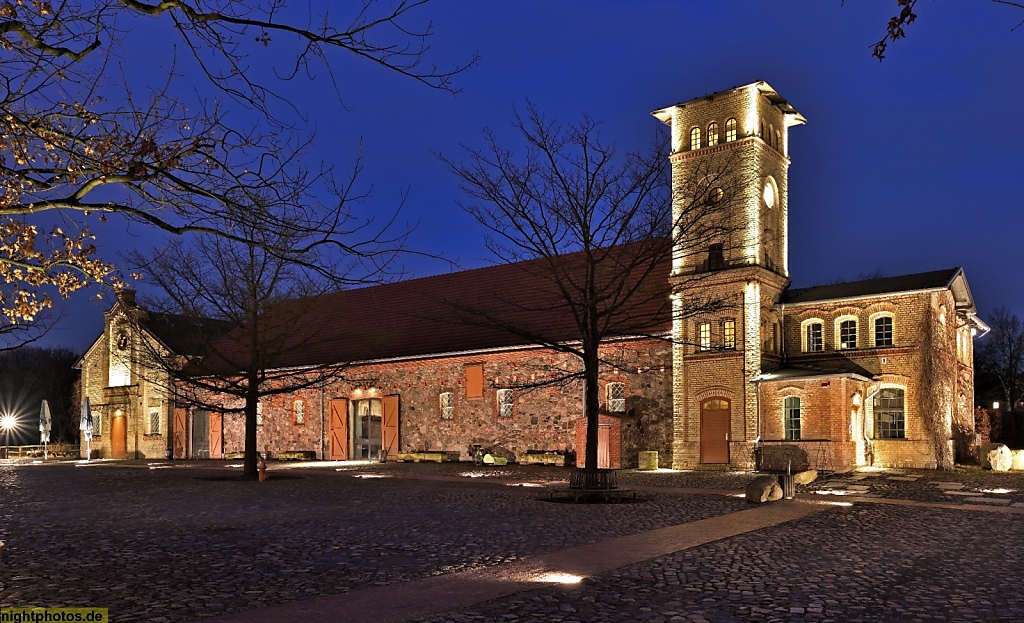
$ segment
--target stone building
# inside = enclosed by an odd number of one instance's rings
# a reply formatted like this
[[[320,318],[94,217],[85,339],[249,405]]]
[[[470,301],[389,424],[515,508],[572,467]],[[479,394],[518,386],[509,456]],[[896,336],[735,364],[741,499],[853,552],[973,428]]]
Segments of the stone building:
[[[225,332],[227,325],[209,320],[201,328],[181,317],[150,312],[137,304],[134,290],[120,290],[114,305],[105,313],[104,330],[74,366],[81,370],[82,397],[89,397],[93,421],[91,456],[95,458],[170,458],[174,443],[184,444],[182,435],[175,440],[170,430],[174,404],[172,378],[166,369],[152,364],[157,353],[160,359],[180,357],[183,363],[187,357],[198,354],[203,342],[199,333],[205,331],[215,335]],[[207,435],[219,436],[219,429],[207,427]],[[82,452],[86,452],[86,444],[82,443]]]
[[[637,450],[659,450],[662,465],[685,469],[816,468],[842,472],[859,466],[950,467],[956,455],[968,452],[973,439],[973,336],[988,329],[980,320],[961,268],[792,290],[788,258],[788,131],[806,119],[765,82],[756,82],[656,110],[653,116],[670,126],[674,224],[681,229],[707,232],[698,249],[683,243],[649,280],[669,309],[656,330],[618,336],[603,346],[620,364],[602,371],[599,462],[603,466],[635,466]],[[565,355],[499,331],[445,320],[439,302],[446,293],[472,293],[489,287],[530,292],[529,270],[513,264],[348,291],[305,302],[313,314],[304,323],[318,338],[281,365],[302,366],[354,361],[340,378],[320,386],[267,399],[259,411],[258,447],[273,456],[303,453],[323,459],[395,458],[402,452],[437,451],[468,459],[475,446],[493,447],[515,459],[530,451],[583,452],[582,386],[543,384],[545,376],[575,364]],[[175,411],[173,436],[175,457],[198,457],[193,440],[203,438],[205,422],[217,422],[224,432],[206,451],[212,457],[242,451],[243,417],[180,407]],[[103,396],[104,413],[117,412],[124,389],[102,375],[117,373],[107,353],[120,341],[114,306],[105,333],[89,352],[89,391]],[[685,221],[696,200],[730,206],[709,229]],[[165,418],[170,414],[163,397],[139,387],[132,408],[155,409]],[[577,338],[565,315],[552,308],[533,320],[560,328],[567,342]],[[695,295],[722,302],[715,312],[697,316],[683,312],[686,299]]]
[[[679,468],[813,467],[841,471],[860,466],[951,467],[956,433],[964,447],[973,437],[973,334],[988,329],[979,319],[962,271],[957,269],[796,290],[789,289],[788,238],[788,131],[806,119],[765,82],[757,82],[657,110],[652,114],[671,127],[671,160],[675,187],[674,214],[690,200],[688,183],[699,177],[711,178],[725,190],[710,190],[711,198],[733,191],[741,194],[732,227],[702,253],[677,254],[672,269],[673,296],[682,299],[695,276],[703,276],[701,288],[730,303],[722,313],[694,319],[674,318],[673,388],[674,412],[672,465]]]

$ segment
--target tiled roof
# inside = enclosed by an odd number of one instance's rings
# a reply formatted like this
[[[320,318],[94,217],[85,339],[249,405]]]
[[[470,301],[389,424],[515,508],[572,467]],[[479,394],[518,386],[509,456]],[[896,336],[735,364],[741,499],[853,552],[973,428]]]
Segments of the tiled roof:
[[[891,277],[886,277],[843,283],[787,290],[782,295],[780,302],[787,304],[794,304],[848,298],[924,290],[936,288],[949,287],[961,268],[948,269]]]
[[[228,322],[204,318],[197,320],[183,316],[151,312],[146,312],[140,319],[139,323],[142,328],[148,331],[167,346],[173,353],[181,355],[202,355],[208,343],[229,331],[233,325]]]
[[[535,341],[495,326],[489,319],[497,318],[551,340],[566,342],[580,339],[572,310],[558,293],[543,260],[530,260],[344,291],[284,303],[276,307],[266,320],[288,329],[282,333],[284,345],[267,354],[273,368],[412,357],[528,345]],[[670,262],[668,257],[651,269],[628,303],[621,307],[613,319],[616,328],[608,336],[642,335],[670,330],[669,274]],[[224,372],[222,359],[233,362],[235,370],[244,357],[237,334],[229,333],[216,343],[205,366]],[[578,253],[562,257],[563,265],[582,266]],[[577,270],[572,271],[574,278],[580,277]]]

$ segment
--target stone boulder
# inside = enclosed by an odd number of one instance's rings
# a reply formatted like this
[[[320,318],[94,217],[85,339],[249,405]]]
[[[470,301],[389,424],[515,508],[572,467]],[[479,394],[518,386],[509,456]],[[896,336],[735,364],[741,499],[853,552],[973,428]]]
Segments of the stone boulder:
[[[1016,471],[1020,471],[1024,470],[1024,450],[1012,450],[1012,464],[1011,469]]]
[[[815,481],[818,474],[816,470],[812,469],[808,469],[794,474],[794,482],[799,485],[806,485]]]
[[[990,443],[982,446],[979,453],[982,468],[1000,472],[1004,472],[1009,470],[1013,464],[1013,454],[1005,444],[999,443]]]
[[[745,490],[745,497],[748,502],[757,503],[771,502],[779,500],[783,497],[783,492],[776,477],[769,475],[764,475],[756,478],[748,483]]]

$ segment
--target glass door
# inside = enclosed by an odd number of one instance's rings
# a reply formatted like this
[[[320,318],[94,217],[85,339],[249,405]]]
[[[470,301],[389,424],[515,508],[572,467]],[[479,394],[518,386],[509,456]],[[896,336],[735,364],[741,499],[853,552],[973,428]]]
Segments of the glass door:
[[[353,442],[353,450],[352,459],[363,459],[376,460],[380,459],[382,443],[382,400],[374,399],[351,400],[351,427]]]

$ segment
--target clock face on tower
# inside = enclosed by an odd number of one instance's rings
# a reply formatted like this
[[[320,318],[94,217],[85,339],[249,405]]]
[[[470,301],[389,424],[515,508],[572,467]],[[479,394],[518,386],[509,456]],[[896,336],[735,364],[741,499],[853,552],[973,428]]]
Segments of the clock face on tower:
[[[763,194],[763,199],[767,207],[771,209],[775,207],[776,199],[775,191],[773,186],[770,182],[766,182],[764,187]]]

